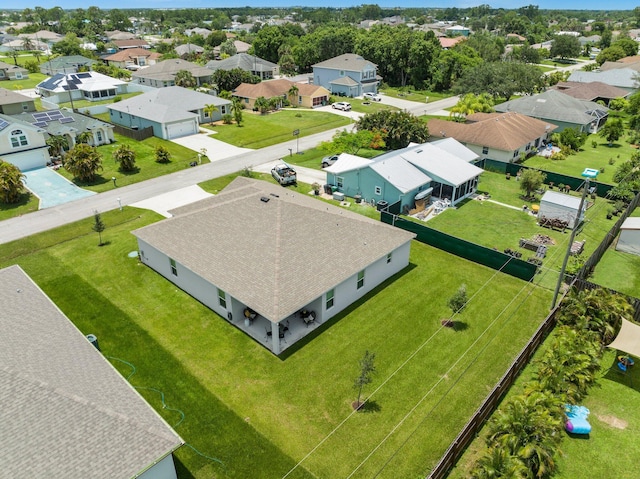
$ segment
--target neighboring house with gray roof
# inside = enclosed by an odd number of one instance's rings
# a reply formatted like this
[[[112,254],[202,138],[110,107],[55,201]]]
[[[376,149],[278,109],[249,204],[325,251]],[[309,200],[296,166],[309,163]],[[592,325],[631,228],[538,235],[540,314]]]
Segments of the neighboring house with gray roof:
[[[179,45],[174,48],[175,53],[181,58],[185,60],[188,56],[201,54],[204,52],[204,48],[194,44],[188,43],[186,44]]]
[[[45,100],[54,104],[58,104],[75,100],[99,101],[111,99],[118,95],[127,93],[127,82],[113,78],[97,72],[89,71],[90,72],[71,73],[67,74],[59,73],[52,76],[39,83],[36,87],[36,91]]]
[[[315,317],[313,324],[326,322],[408,265],[411,241],[416,235],[268,182],[238,176],[219,194],[173,211],[173,217],[131,232],[138,238],[140,260],[277,355],[316,328],[306,327],[300,311],[314,311]],[[252,322],[243,322],[246,308],[258,314]]]
[[[175,79],[178,72],[183,71],[187,71],[192,74],[198,86],[211,82],[212,71],[202,66],[182,59],[169,59],[138,70],[132,74],[132,81],[139,84],[159,88],[175,86]]]
[[[224,115],[231,112],[231,101],[211,95],[176,86],[160,88],[151,91],[107,106],[111,122],[128,128],[141,129],[151,126],[156,137],[167,139],[171,139],[198,133],[200,123],[218,121]],[[205,109],[205,105],[213,105],[218,109],[211,114]]]
[[[25,112],[36,111],[34,99],[12,90],[8,90],[4,88],[0,88],[0,113],[10,115]]]
[[[327,183],[349,197],[357,197],[372,204],[377,204],[383,201],[389,204],[400,202],[401,210],[414,209],[414,197],[430,188],[436,198],[448,199],[454,205],[475,192],[479,175],[484,171],[469,162],[478,159],[478,155],[455,140],[448,137],[445,141],[420,144],[412,144],[403,149],[388,152],[371,159],[358,158],[353,155],[341,154],[334,164],[324,169],[327,175]]]
[[[0,392],[3,418],[0,445],[2,452],[2,473],[3,477],[90,478],[129,479],[135,477],[143,479],[173,479],[177,477],[172,454],[185,442],[126,380],[19,266],[15,265],[0,270],[0,336],[2,340],[0,351]]]
[[[556,90],[548,90],[545,92],[534,95],[526,96],[495,105],[494,110],[502,113],[515,112],[555,124],[557,128],[556,133],[568,128],[573,128],[585,133],[595,133],[603,126],[608,117],[608,108],[595,102],[577,99]]]
[[[40,70],[43,74],[52,76],[59,73],[76,73],[80,71],[86,71],[91,70],[93,65],[97,63],[95,60],[79,55],[73,55],[69,56],[63,56],[50,59],[40,65]]]
[[[313,65],[313,84],[322,86],[335,95],[353,97],[360,96],[366,92],[376,93],[379,83],[383,80],[377,73],[377,65],[365,59],[359,55],[351,53],[347,53]]]
[[[69,109],[65,108],[61,110],[49,110],[38,112],[22,113],[18,115],[13,115],[13,118],[30,124],[46,132],[45,139],[51,136],[62,136],[66,138],[68,145],[68,149],[72,149],[76,145],[79,135],[88,134],[87,143],[92,146],[98,146],[108,144],[115,142],[113,125],[93,117],[74,112]]]
[[[240,69],[258,77],[262,80],[271,79],[279,74],[279,65],[260,58],[254,55],[250,55],[246,53],[239,53],[222,60],[213,60],[204,65],[212,71],[222,70],[229,71],[235,69]]]
[[[0,81],[7,80],[19,80],[28,78],[28,70],[19,66],[9,64],[0,61]]]
[[[632,68],[625,66],[621,68],[617,68],[604,71],[576,71],[572,72],[567,81],[572,82],[588,83],[595,82],[601,82],[627,91],[631,93],[635,92],[638,88],[639,84],[638,79],[638,72]]]
[[[471,150],[480,157],[509,163],[519,161],[521,153],[527,156],[535,154],[540,146],[547,140],[556,128],[554,124],[514,112],[507,113],[478,113],[468,116],[464,123],[433,118],[427,123],[431,139],[453,138]]]

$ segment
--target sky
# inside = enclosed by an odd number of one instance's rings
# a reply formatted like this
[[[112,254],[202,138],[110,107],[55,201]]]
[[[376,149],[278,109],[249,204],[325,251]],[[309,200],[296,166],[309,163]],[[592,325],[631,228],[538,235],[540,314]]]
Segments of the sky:
[[[102,9],[120,8],[124,9],[141,8],[203,8],[255,6],[253,7],[284,7],[299,6],[318,7],[327,6],[326,0],[216,0],[130,0],[126,2],[119,0],[103,0],[94,2],[83,0],[27,0],[12,7],[22,9],[38,6],[48,9],[58,5],[64,9],[86,8],[92,5],[98,6]],[[376,4],[384,8],[405,7],[424,7],[439,8],[456,7],[461,8],[487,4],[494,8],[516,9],[522,6],[533,5],[538,5],[540,9],[567,9],[600,10],[606,7],[617,10],[633,10],[638,4],[638,0],[621,0],[614,2],[604,2],[600,0],[562,0],[522,1],[504,0],[488,1],[476,0],[366,0],[362,1],[340,0],[335,3],[331,3],[331,7],[347,7],[365,4]]]

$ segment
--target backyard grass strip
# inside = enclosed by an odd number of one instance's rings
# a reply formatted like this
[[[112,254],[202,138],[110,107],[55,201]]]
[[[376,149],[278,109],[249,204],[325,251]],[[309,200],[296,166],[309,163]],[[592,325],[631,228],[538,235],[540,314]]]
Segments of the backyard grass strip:
[[[379,391],[401,370],[434,338],[446,327],[443,323],[439,328],[416,349],[364,400],[363,406]],[[315,446],[289,471],[284,475],[282,479],[287,477],[343,426],[346,422],[358,412],[358,410],[354,410],[347,416]],[[510,257],[499,270],[494,271],[494,273],[469,299],[465,304],[465,306],[471,302],[501,271],[513,258]],[[436,382],[425,396],[424,396],[412,410],[424,401],[428,394],[436,388],[441,381],[441,379]],[[482,333],[470,347],[472,347],[483,336]],[[455,318],[459,313],[460,310],[452,315],[451,319]],[[446,372],[449,372],[457,365],[458,361]],[[467,352],[465,351],[461,357]]]
[[[503,309],[498,314],[472,344],[467,348],[441,377],[422,397],[414,406],[392,429],[385,437],[366,457],[352,472],[347,478],[351,478],[360,468],[395,432],[414,412],[435,389],[455,368],[465,357],[470,350],[491,330],[498,320],[516,300],[527,287],[533,286],[526,297],[520,303],[516,309],[516,311],[521,307],[536,287],[529,282],[524,285],[521,289]],[[459,382],[467,371],[471,368],[473,362],[468,362],[468,364],[447,390],[433,406],[391,456],[384,463],[382,467],[374,477],[377,477],[399,451],[408,441],[424,422],[441,403]],[[476,359],[484,352],[497,336],[495,334],[478,352],[475,357]],[[507,319],[502,328],[506,327],[510,319],[514,317],[515,310]]]

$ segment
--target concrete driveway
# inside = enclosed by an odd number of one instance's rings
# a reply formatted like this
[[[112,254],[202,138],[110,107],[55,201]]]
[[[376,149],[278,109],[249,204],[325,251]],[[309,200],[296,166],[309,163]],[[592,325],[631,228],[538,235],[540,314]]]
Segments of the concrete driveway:
[[[253,151],[252,149],[236,147],[225,142],[208,137],[212,133],[208,131],[205,133],[200,133],[171,140],[173,142],[179,144],[196,152],[199,153],[204,149],[210,161],[212,162],[236,156],[244,153]]]

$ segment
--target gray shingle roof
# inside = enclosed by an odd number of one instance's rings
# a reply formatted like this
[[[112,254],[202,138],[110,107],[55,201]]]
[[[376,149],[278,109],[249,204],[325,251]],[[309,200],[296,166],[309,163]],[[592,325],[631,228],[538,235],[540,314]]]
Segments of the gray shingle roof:
[[[347,53],[312,65],[312,67],[317,67],[341,70],[354,71],[361,71],[368,66],[377,66],[377,65],[365,59],[359,55],[352,53]]]
[[[139,474],[184,443],[181,439],[91,344],[24,272],[18,265],[0,270],[0,336],[2,340],[0,351],[0,403],[2,407],[2,431],[0,438],[3,477],[62,478],[74,477],[128,479]]]
[[[594,71],[590,72],[582,71],[576,71],[572,72],[567,81],[576,82],[588,83],[591,82],[602,82],[617,87],[631,89],[638,88],[639,84],[637,80],[638,76],[638,72],[631,68],[625,68],[621,68],[598,72]]]
[[[134,115],[138,117],[158,122],[166,122],[183,120],[197,116],[193,112],[203,108],[207,104],[212,104],[218,107],[232,103],[228,100],[177,86],[159,88],[143,94],[107,106],[108,109]]]
[[[206,64],[206,68],[210,69],[214,71],[221,69],[227,71],[234,69],[239,68],[245,71],[255,71],[257,72],[272,71],[279,65],[246,53],[239,53],[223,60],[212,60]]]
[[[174,217],[134,231],[134,235],[166,254],[177,262],[215,285],[273,322],[284,319],[340,283],[412,239],[413,234],[294,192],[275,184],[238,177],[218,195],[172,211]],[[261,201],[262,197],[269,198],[268,202]]]
[[[131,75],[134,78],[146,78],[164,81],[173,80],[178,72],[182,70],[189,71],[194,77],[198,78],[211,76],[212,71],[202,66],[180,59],[169,59],[141,69]]]
[[[556,90],[549,90],[544,93],[528,96],[505,102],[494,107],[497,112],[516,112],[536,118],[544,119],[552,121],[558,121],[582,125],[588,124],[597,119],[585,112],[595,110],[600,110],[604,112],[608,112],[608,108],[590,101],[575,99]]]
[[[55,136],[64,134],[70,131],[82,132],[87,131],[93,131],[97,129],[113,129],[113,125],[102,121],[96,118],[74,112],[66,108],[59,110],[48,110],[49,114],[60,110],[64,118],[62,124],[60,120],[44,121],[38,117],[39,112],[26,112],[10,116],[15,119],[33,125],[38,122],[37,128],[41,128],[51,135]],[[68,121],[70,117],[74,121]]]

